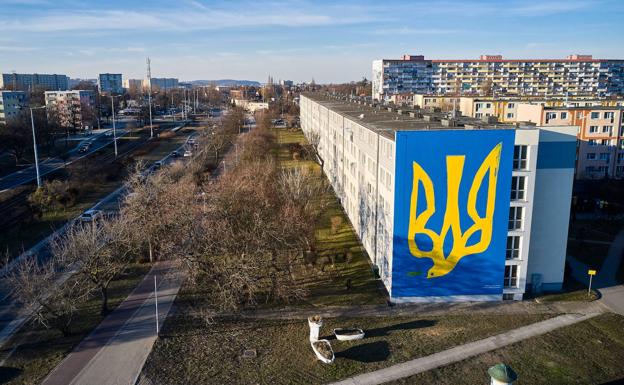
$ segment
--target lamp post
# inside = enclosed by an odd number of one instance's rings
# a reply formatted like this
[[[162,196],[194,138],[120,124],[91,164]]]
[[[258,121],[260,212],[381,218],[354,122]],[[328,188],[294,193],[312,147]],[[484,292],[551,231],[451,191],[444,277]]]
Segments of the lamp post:
[[[116,132],[115,113],[114,108],[114,99],[115,97],[119,97],[119,95],[116,96],[110,95],[111,101],[112,118],[113,128],[114,152],[116,158],[118,155],[117,141]]]
[[[38,107],[34,107],[30,108],[30,113],[32,130],[33,138],[33,143],[35,163],[36,173],[37,186],[41,188],[41,180],[39,167],[37,146],[35,129],[33,111],[35,109],[40,109],[45,108],[45,106],[42,106]]]

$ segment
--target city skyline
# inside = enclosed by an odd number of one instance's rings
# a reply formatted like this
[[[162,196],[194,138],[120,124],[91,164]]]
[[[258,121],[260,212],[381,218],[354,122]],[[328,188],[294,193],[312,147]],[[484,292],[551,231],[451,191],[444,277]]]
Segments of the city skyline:
[[[73,78],[94,78],[100,73],[123,73],[124,78],[143,78],[145,74],[145,56],[152,57],[152,72],[154,77],[175,77],[185,80],[230,78],[264,81],[270,72],[276,80],[309,81],[313,78],[320,83],[349,81],[371,76],[370,61],[381,58],[398,58],[402,53],[422,54],[429,58],[456,59],[471,59],[483,54],[500,54],[507,58],[563,58],[569,54],[590,54],[597,58],[613,59],[624,57],[624,47],[617,40],[623,31],[619,20],[624,12],[624,4],[614,1],[547,1],[531,4],[519,1],[500,2],[488,1],[444,1],[433,4],[396,1],[382,6],[371,2],[315,3],[309,1],[257,3],[243,2],[182,1],[172,9],[166,2],[158,1],[146,5],[138,1],[111,1],[105,5],[94,2],[31,0],[3,0],[0,25],[7,33],[0,37],[0,72],[64,73]],[[46,57],[45,64],[36,58]]]

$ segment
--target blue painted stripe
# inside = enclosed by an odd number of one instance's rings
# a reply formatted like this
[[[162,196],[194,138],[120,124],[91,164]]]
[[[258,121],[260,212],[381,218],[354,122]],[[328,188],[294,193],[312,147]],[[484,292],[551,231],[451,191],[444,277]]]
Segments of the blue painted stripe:
[[[576,149],[576,141],[567,141],[563,142],[540,142],[538,151],[537,168],[540,169],[558,169],[575,168]]]

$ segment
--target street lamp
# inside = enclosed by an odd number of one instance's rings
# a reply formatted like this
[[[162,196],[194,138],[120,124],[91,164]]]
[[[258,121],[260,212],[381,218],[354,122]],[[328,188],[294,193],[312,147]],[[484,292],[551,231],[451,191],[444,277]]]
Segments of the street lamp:
[[[116,132],[115,113],[114,108],[114,98],[116,97],[120,97],[119,95],[115,96],[111,94],[110,96],[111,100],[112,119],[113,127],[113,131],[114,149],[115,157],[119,156],[118,155],[117,141]]]
[[[41,180],[39,166],[38,158],[38,154],[36,138],[34,121],[33,110],[35,109],[39,109],[46,108],[45,106],[41,106],[39,107],[32,107],[28,109],[30,109],[31,123],[33,136],[33,140],[34,156],[35,160],[36,174],[37,186],[41,188]]]

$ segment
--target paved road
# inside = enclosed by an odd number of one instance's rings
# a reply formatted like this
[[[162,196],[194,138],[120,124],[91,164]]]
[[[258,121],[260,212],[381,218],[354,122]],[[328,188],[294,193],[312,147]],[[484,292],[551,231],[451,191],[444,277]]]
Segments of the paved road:
[[[50,173],[87,156],[100,149],[113,143],[113,136],[106,136],[104,132],[96,135],[86,137],[81,141],[72,149],[68,153],[68,158],[66,162],[58,157],[50,158],[39,163],[40,175],[42,177]],[[18,186],[36,181],[36,170],[34,165],[32,166],[1,177],[0,180],[0,192],[18,187]],[[117,137],[122,137],[128,132],[124,129],[126,122],[118,122],[119,127],[116,131]],[[87,142],[93,143],[88,152],[80,154],[78,150],[81,145]]]
[[[176,268],[169,262],[157,263],[130,295],[87,337],[53,370],[43,382],[44,385],[88,384],[111,385],[134,384],[157,338],[156,329],[154,287],[154,275],[158,281],[158,309],[159,325],[162,326],[177,295],[183,277],[180,272],[171,274]]]
[[[572,325],[596,316],[600,313],[592,313],[588,314],[567,314],[505,332],[491,337],[455,347],[447,350],[392,366],[387,368],[351,377],[339,382],[335,382],[331,385],[377,385],[407,377],[453,363],[506,346],[523,340],[550,332],[559,328]]]
[[[64,232],[67,227],[73,223],[72,220],[38,243],[30,249],[14,259],[0,271],[0,347],[20,328],[27,319],[22,312],[21,304],[16,303],[10,295],[12,290],[1,276],[2,276],[12,269],[20,260],[29,256],[37,256],[38,259],[43,261],[50,257],[49,242],[52,238]],[[94,205],[91,209],[96,209],[108,212],[114,212],[118,211],[122,200],[126,192],[125,186],[121,186]],[[160,160],[166,164],[172,160],[169,154]],[[186,142],[178,148],[178,152],[182,150],[187,146]]]

